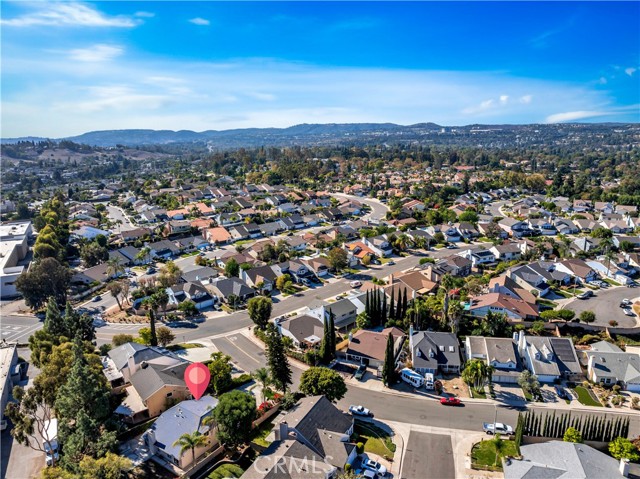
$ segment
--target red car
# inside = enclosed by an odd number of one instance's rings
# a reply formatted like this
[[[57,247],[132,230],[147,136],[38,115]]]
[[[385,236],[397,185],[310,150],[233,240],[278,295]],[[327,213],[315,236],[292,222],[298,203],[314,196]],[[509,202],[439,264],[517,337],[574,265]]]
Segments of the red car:
[[[461,405],[462,401],[457,397],[443,397],[440,399],[440,403],[444,405],[456,406]]]

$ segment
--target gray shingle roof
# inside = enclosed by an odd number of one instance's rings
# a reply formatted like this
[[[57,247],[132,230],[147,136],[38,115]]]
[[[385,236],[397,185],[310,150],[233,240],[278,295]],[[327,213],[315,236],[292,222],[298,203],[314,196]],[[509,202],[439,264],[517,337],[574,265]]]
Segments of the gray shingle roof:
[[[453,333],[418,331],[414,333],[412,338],[413,346],[412,357],[414,368],[422,368],[437,369],[439,365],[454,367],[459,367],[461,363],[458,339]],[[433,357],[430,356],[433,352]]]
[[[142,368],[132,375],[130,379],[132,385],[144,401],[151,397],[154,393],[165,386],[171,385],[176,386],[186,387],[184,376],[185,369],[190,365],[189,361],[175,365],[169,366],[158,365],[152,364]]]

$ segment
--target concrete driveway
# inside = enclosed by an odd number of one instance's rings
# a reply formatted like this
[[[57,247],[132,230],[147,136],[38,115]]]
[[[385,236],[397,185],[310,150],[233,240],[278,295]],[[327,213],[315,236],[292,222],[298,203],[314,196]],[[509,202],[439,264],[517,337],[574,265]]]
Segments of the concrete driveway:
[[[640,288],[615,287],[597,290],[594,296],[585,300],[574,299],[567,302],[562,308],[575,311],[577,316],[583,311],[593,311],[596,316],[596,321],[591,324],[602,326],[609,326],[609,321],[613,320],[617,321],[619,327],[629,328],[638,326],[638,321],[637,317],[626,316],[623,311],[619,306],[622,299],[640,300]]]
[[[512,404],[521,405],[526,403],[526,399],[522,390],[517,384],[503,384],[493,383],[494,392],[496,396],[496,400],[506,404]]]
[[[449,435],[432,434],[423,432],[411,431],[406,447],[406,451],[404,456],[401,474],[401,479],[455,479],[455,468],[451,436]]]

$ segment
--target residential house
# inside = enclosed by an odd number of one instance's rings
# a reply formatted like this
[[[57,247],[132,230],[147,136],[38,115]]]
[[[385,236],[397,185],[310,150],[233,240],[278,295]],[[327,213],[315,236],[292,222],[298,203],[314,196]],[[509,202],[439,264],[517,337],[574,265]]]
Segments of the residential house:
[[[559,235],[560,234],[567,235],[579,233],[580,229],[570,220],[563,218],[556,218],[553,223]]]
[[[445,241],[450,242],[457,242],[461,241],[461,236],[459,231],[452,225],[441,224],[443,225],[427,226],[426,230],[431,236],[435,238],[438,233],[443,233]]]
[[[235,295],[241,304],[256,295],[256,291],[251,288],[239,278],[232,277],[230,278],[221,278],[214,281],[206,286],[207,290],[220,301],[227,303],[230,296]]]
[[[539,381],[543,383],[552,383],[558,380],[563,379],[578,381],[582,375],[582,370],[571,338],[532,336],[526,336],[523,330],[518,333],[514,333],[514,339],[517,335],[518,351],[526,368],[533,374],[537,376]]]
[[[356,241],[349,243],[345,243],[344,247],[348,252],[348,257],[349,265],[353,267],[363,263],[364,262],[371,261],[376,258],[377,254],[374,250],[361,241]]]
[[[208,284],[218,277],[219,275],[218,271],[210,267],[206,266],[197,267],[183,271],[180,280],[183,282],[195,282],[200,283],[204,285]]]
[[[539,315],[538,311],[538,307],[535,303],[531,303],[500,293],[488,293],[472,298],[469,309],[469,313],[474,316],[485,317],[489,312],[501,314],[505,314],[510,321],[532,321],[538,319]]]
[[[459,233],[461,237],[468,241],[472,241],[478,238],[480,234],[476,227],[472,223],[468,222],[460,222],[453,225]]]
[[[329,274],[330,264],[327,258],[319,256],[307,259],[301,259],[307,266],[309,270],[315,274],[319,278],[325,277]]]
[[[383,365],[385,358],[386,346],[387,348],[388,335],[391,334],[394,341],[394,365],[400,354],[405,338],[404,332],[398,328],[392,327],[379,331],[366,330],[362,329],[350,336],[349,343],[345,354],[347,360],[358,362],[362,364],[366,364],[371,367],[377,368]]]
[[[457,255],[472,261],[472,267],[476,268],[495,263],[496,262],[496,258],[494,254],[491,250],[480,250],[482,249],[474,250],[468,249],[460,251]]]
[[[627,462],[619,461],[604,453],[586,444],[555,440],[551,441],[522,445],[520,449],[520,458],[511,458],[503,462],[504,479],[605,479],[623,479],[629,476],[628,471],[629,467]]]
[[[328,321],[331,314],[334,314],[334,324],[337,330],[345,330],[355,324],[356,316],[364,310],[364,306],[359,302],[355,302],[352,298],[343,298],[331,303],[321,300],[312,301],[307,307],[307,314],[316,317],[321,320]]]
[[[170,220],[166,225],[165,230],[168,235],[174,235],[183,234],[187,233],[191,231],[191,226],[190,221],[186,220]]]
[[[497,224],[503,230],[511,237],[518,238],[531,235],[531,230],[526,222],[517,220],[509,217],[506,217],[499,220]]]
[[[273,431],[275,440],[256,461],[261,467],[251,467],[242,475],[240,479],[273,479],[277,478],[298,479],[331,479],[338,473],[352,466],[357,456],[356,445],[349,441],[354,429],[354,421],[352,417],[344,413],[323,396],[303,397],[294,408],[278,420]]]
[[[606,385],[613,385],[618,384],[625,390],[632,392],[640,393],[640,356],[639,351],[635,348],[627,347],[627,352],[621,350],[617,345],[603,341],[599,341],[591,345],[591,350],[585,351],[584,353],[588,360],[587,373],[588,379],[597,384],[602,383]]]
[[[385,235],[378,236],[369,238],[363,237],[362,242],[378,256],[381,257],[388,257],[392,255],[393,251],[392,247]]]
[[[465,277],[471,274],[472,264],[472,260],[458,255],[454,255],[443,258],[436,262],[434,266],[453,276],[461,277]]]
[[[145,244],[149,249],[150,254],[152,258],[159,258],[170,259],[180,254],[180,250],[176,244],[171,241],[167,240],[161,240],[156,242]]]
[[[217,398],[207,395],[197,400],[187,400],[175,405],[162,414],[143,434],[143,440],[150,453],[157,456],[161,459],[160,464],[167,462],[185,471],[191,468],[205,454],[215,448],[218,444],[216,437],[216,424],[205,425],[205,420],[212,415],[218,403]],[[175,443],[185,434],[192,434],[196,431],[207,437],[207,442],[202,446],[196,447],[193,451],[189,448],[183,452],[180,445]]]
[[[439,372],[446,374],[451,373],[459,373],[461,365],[460,349],[458,340],[455,334],[444,332],[422,331],[414,331],[411,325],[409,333],[409,345],[411,353],[412,365],[413,369],[423,375],[427,373],[437,374]]]
[[[288,318],[276,319],[276,325],[279,331],[282,336],[291,338],[294,344],[297,348],[304,349],[313,348],[319,346],[324,336],[324,324],[319,318],[306,314]]]
[[[575,258],[573,259],[567,259],[554,264],[557,271],[564,272],[572,276],[576,280],[580,280],[577,282],[586,283],[599,279],[598,273],[594,270],[584,261],[580,259]]]
[[[514,243],[509,242],[504,244],[495,245],[489,249],[496,259],[507,262],[520,259],[522,253],[518,245]]]
[[[556,283],[563,285],[567,285],[571,283],[572,279],[571,275],[565,272],[556,269],[556,263],[539,261],[528,264],[514,267],[507,271],[507,275],[519,284],[525,289],[531,292],[536,291],[539,297],[547,295],[551,290],[551,284]]]
[[[248,285],[263,292],[271,292],[275,287],[276,281],[280,271],[278,269],[268,265],[260,266],[248,269],[241,270],[240,274],[240,278]]]
[[[276,235],[285,229],[283,225],[277,221],[273,221],[275,222],[270,222],[259,225],[259,229],[263,236],[268,237],[274,236]]]
[[[465,340],[465,352],[466,360],[479,359],[483,361],[488,365],[494,368],[491,378],[492,382],[515,384],[522,370],[522,365],[517,348],[517,342],[512,338],[499,338],[476,336],[467,336]]]
[[[169,297],[169,305],[179,306],[183,301],[190,300],[195,303],[196,308],[200,311],[211,307],[215,304],[216,300],[202,284],[198,282],[187,282],[185,283],[180,283],[166,289]]]
[[[506,275],[502,275],[491,279],[489,283],[488,293],[500,293],[532,304],[536,304],[536,297],[528,290],[523,288],[512,278]]]

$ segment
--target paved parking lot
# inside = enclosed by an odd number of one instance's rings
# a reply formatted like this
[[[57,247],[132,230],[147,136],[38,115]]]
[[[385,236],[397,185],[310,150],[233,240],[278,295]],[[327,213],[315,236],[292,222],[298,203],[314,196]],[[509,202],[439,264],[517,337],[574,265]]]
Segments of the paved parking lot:
[[[406,451],[403,462],[401,475],[402,479],[451,479],[455,478],[455,468],[451,436],[447,435],[432,434],[421,432],[411,431],[406,447]]]
[[[613,320],[617,321],[619,327],[633,327],[637,326],[637,318],[625,315],[619,305],[622,299],[639,299],[640,292],[640,288],[615,287],[607,289],[601,289],[595,292],[595,296],[585,300],[574,299],[567,303],[563,308],[573,310],[578,315],[583,311],[593,311],[596,316],[596,322],[592,324],[603,326],[609,326],[609,321]]]

